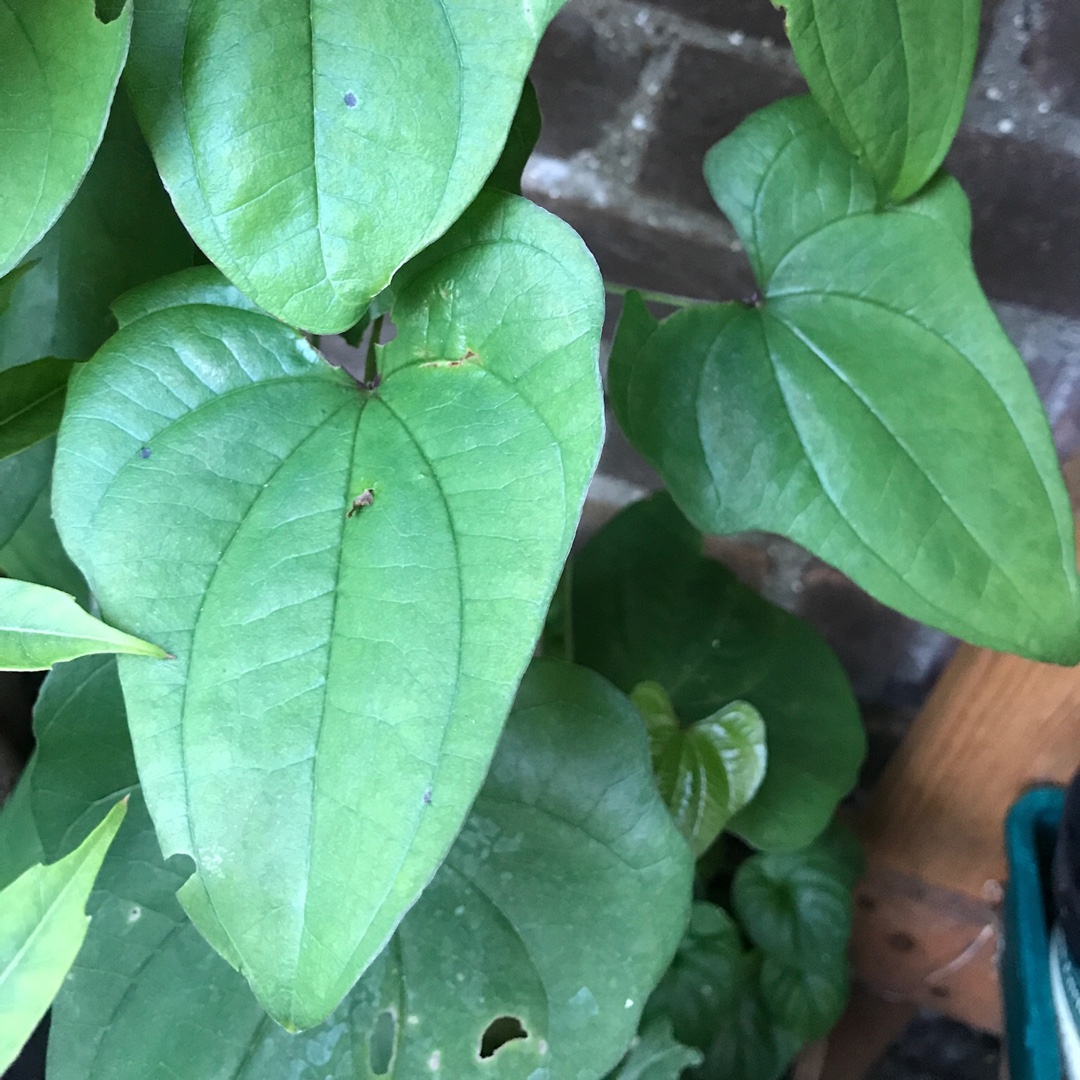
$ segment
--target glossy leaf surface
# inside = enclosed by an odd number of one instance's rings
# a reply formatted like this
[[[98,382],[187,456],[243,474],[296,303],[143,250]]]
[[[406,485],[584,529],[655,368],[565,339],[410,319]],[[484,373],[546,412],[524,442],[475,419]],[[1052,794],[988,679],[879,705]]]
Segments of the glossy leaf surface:
[[[700,857],[712,844],[729,820],[752,800],[767,773],[766,728],[759,712],[746,702],[734,702],[683,729],[661,685],[646,682],[636,687],[630,696],[645,719],[649,729],[653,766],[661,794],[696,856]]]
[[[613,1066],[632,1038],[642,1003],[674,951],[687,915],[693,860],[654,789],[643,726],[629,703],[596,675],[562,664],[539,661],[527,675],[482,793],[448,859],[383,952],[335,1014],[323,1026],[291,1037],[267,1019],[239,975],[209,948],[188,921],[173,895],[184,874],[162,861],[149,821],[134,799],[131,818],[102,871],[88,943],[55,1007],[49,1054],[51,1080],[96,1080],[137,1074],[152,1080],[284,1080],[302,1073],[309,1080],[383,1075],[395,1080],[525,1079],[540,1070],[552,1080],[594,1080]],[[527,1033],[480,1059],[485,1030],[496,1017],[516,1017]]]
[[[73,365],[71,361],[48,358],[0,372],[0,458],[9,457],[55,434],[59,426],[67,383]]]
[[[812,847],[801,852],[755,855],[740,866],[735,876],[732,895],[735,910],[750,939],[769,957],[803,968],[834,966],[844,957],[851,927],[851,906],[850,887],[838,875],[833,861]]]
[[[508,3],[503,0],[430,0],[408,4],[390,0],[344,5],[323,0],[264,0],[151,0],[140,5],[126,78],[143,129],[181,217],[201,248],[245,293],[280,319],[316,333],[340,333],[351,327],[402,264],[441,235],[470,204],[497,162],[539,38],[560,4],[557,0]]]
[[[90,654],[120,652],[161,659],[167,655],[161,648],[118,630],[91,616],[76,604],[72,597],[51,588],[7,578],[0,578],[0,670],[44,670],[59,662]]]
[[[74,195],[102,139],[113,96],[128,49],[131,25],[131,8],[107,26],[97,19],[93,0],[5,0],[0,6],[0,154],[5,166],[0,173],[0,275],[6,274],[49,229]]]
[[[126,805],[120,802],[78,849],[59,862],[30,868],[0,892],[0,1017],[0,1070],[7,1070],[50,1006],[80,948],[87,931],[86,903],[104,856],[123,819]]]
[[[247,975],[261,1001],[282,1024],[306,1028],[324,1019],[375,956],[443,858],[479,788],[570,544],[603,435],[597,356],[604,297],[594,262],[567,226],[520,199],[488,192],[453,231],[395,282],[397,337],[380,351],[380,385],[369,391],[323,361],[296,332],[256,312],[201,303],[163,308],[127,324],[72,383],[58,451],[54,500],[60,533],[108,616],[136,632],[160,636],[177,659],[153,673],[125,663],[120,670],[144,788],[166,852],[191,854],[198,866],[182,900],[203,933]]]
[[[1022,361],[983,298],[962,239],[968,223],[963,197],[948,178],[902,209],[877,213],[872,180],[844,148],[813,101],[792,98],[757,113],[710,151],[705,168],[715,196],[744,240],[765,298],[761,306],[699,305],[652,325],[638,298],[629,302],[631,317],[612,354],[612,397],[623,429],[660,471],[680,507],[700,529],[725,533],[757,528],[788,536],[832,564],[887,605],[975,643],[1065,664],[1080,660],[1073,520],[1046,419]]]
[[[853,785],[866,748],[860,715],[843,671],[827,644],[806,623],[767,603],[736,580],[729,570],[702,555],[703,537],[687,523],[667,495],[660,494],[627,508],[593,537],[573,563],[574,658],[600,672],[627,692],[645,680],[662,685],[682,725],[692,725],[739,699],[750,703],[764,718],[768,767],[756,796],[727,826],[755,846],[785,850],[804,846],[826,827],[837,803]]]
[[[847,146],[875,178],[883,198],[899,202],[917,193],[940,166],[959,126],[973,69],[980,26],[980,0],[955,0],[949,3],[928,3],[923,0],[862,0],[858,5],[839,0],[788,0],[786,26],[800,67],[816,99]]]

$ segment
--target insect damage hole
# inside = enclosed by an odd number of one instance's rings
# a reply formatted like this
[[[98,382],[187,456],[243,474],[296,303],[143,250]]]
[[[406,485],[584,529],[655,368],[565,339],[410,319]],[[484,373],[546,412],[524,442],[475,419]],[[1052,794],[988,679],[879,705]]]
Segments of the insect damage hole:
[[[397,1030],[396,1018],[391,1011],[385,1010],[377,1016],[369,1041],[369,1060],[371,1071],[375,1076],[383,1076],[389,1073],[393,1061]]]
[[[506,1044],[515,1040],[525,1039],[529,1037],[519,1018],[512,1016],[501,1016],[494,1019],[485,1030],[482,1036],[479,1054],[481,1059],[486,1059],[491,1057]]]

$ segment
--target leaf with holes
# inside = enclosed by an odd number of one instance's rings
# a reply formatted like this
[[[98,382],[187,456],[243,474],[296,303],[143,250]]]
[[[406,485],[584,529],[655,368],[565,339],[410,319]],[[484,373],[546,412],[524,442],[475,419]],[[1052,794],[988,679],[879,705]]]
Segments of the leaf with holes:
[[[181,217],[201,248],[243,291],[278,318],[316,333],[339,333],[351,327],[402,264],[441,235],[470,204],[493,169],[507,135],[537,43],[562,1],[447,0],[403,5],[397,0],[369,0],[362,5],[266,0],[256,5],[244,0],[154,0],[140,5],[126,78],[141,124]]]
[[[542,660],[526,676],[485,786],[447,860],[388,945],[336,1013],[323,1025],[294,1037],[269,1022],[241,979],[198,935],[173,895],[184,878],[178,866],[163,862],[149,821],[136,800],[91,902],[94,918],[87,944],[54,1008],[49,1054],[51,1080],[99,1080],[150,1074],[160,1065],[176,1080],[286,1080],[300,1069],[312,1080],[343,1076],[525,1080],[540,1071],[552,1080],[595,1080],[615,1065],[631,1040],[645,999],[669,961],[686,922],[693,861],[653,787],[643,726],[630,703],[598,677],[582,669]]]
[[[163,659],[168,655],[159,647],[116,629],[91,616],[77,605],[72,597],[51,588],[7,578],[0,578],[0,670],[17,671],[45,670],[56,663],[91,654],[123,652],[145,658]]]
[[[67,383],[73,365],[71,361],[48,358],[0,371],[0,458],[9,457],[55,434],[59,426]]]
[[[843,571],[880,600],[900,611],[978,644],[1070,665],[1080,659],[1073,519],[1046,419],[1027,371],[983,298],[966,250],[967,206],[955,182],[943,176],[919,200],[879,214],[871,178],[847,152],[811,99],[790,99],[758,112],[709,152],[705,169],[717,201],[742,236],[765,298],[761,306],[702,305],[682,310],[657,325],[633,299],[626,334],[617,339],[611,362],[613,403],[625,432],[660,471],[679,506],[700,529],[724,533],[757,528],[786,535]]]
[[[703,555],[703,537],[688,524],[665,493],[626,508],[593,537],[573,562],[572,597],[574,659],[602,673],[627,693],[646,680],[660,684],[682,724],[694,725],[739,699],[750,703],[764,720],[767,769],[755,796],[726,826],[757,847],[789,850],[807,845],[826,827],[838,802],[853,787],[866,747],[862,722],[843,669],[829,647],[812,628],[743,587],[726,568]]]
[[[876,179],[882,198],[900,202],[918,192],[939,167],[959,126],[972,74],[980,28],[980,0],[956,0],[950,3],[928,3],[923,0],[864,0],[856,5],[840,0],[786,0],[786,27],[799,65],[815,97],[844,142]]]
[[[452,232],[395,280],[397,336],[380,352],[378,385],[364,388],[323,360],[296,331],[254,311],[182,301],[182,290],[156,286],[155,311],[128,323],[72,381],[59,442],[53,497],[60,534],[111,621],[163,641],[176,659],[152,673],[124,663],[120,669],[144,790],[167,853],[189,853],[198,868],[181,895],[186,908],[214,945],[246,974],[262,1004],[283,1024],[305,1028],[325,1019],[376,954],[441,862],[479,788],[569,547],[603,437],[597,360],[604,294],[594,261],[570,228],[520,198],[486,192]]]
[[[654,771],[662,796],[698,858],[713,844],[729,820],[751,801],[766,774],[766,732],[760,713],[746,702],[733,702],[683,729],[662,685],[645,681],[630,693],[649,729]]]
[[[97,18],[93,0],[3,0],[0,8],[0,157],[4,163],[0,178],[0,276],[11,270],[51,227],[75,193],[101,142],[114,93],[127,54],[131,28],[131,4],[120,17],[106,25]]]
[[[87,931],[86,903],[107,850],[123,819],[126,805],[119,802],[80,847],[60,861],[47,866],[34,865],[0,892],[0,1014],[5,1019],[0,1028],[0,1071],[6,1071],[53,1001],[80,949]]]
[[[734,908],[749,937],[765,955],[787,964],[805,969],[834,967],[843,961],[851,928],[851,898],[849,885],[838,873],[835,859],[810,847],[798,852],[755,855],[741,865],[735,875],[732,892]]]

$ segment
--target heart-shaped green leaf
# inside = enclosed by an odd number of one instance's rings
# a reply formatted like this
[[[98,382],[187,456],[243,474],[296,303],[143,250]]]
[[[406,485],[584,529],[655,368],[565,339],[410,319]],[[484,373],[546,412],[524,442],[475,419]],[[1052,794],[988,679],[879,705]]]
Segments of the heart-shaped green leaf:
[[[120,802],[77,850],[58,862],[30,868],[0,892],[0,1017],[0,1071],[6,1071],[53,1001],[81,947],[87,931],[86,904],[102,861],[123,819],[127,804]]]
[[[711,1045],[719,1028],[733,1019],[747,990],[744,957],[745,950],[738,927],[729,914],[712,903],[700,902],[694,905],[688,930],[671,965],[647,1003],[644,1015],[645,1022],[653,1022],[660,1017],[670,1019],[677,1040],[705,1051]]]
[[[610,1076],[610,1080],[678,1080],[686,1069],[695,1067],[701,1063],[703,1057],[699,1052],[676,1041],[673,1036],[670,1021],[661,1018],[644,1027],[625,1058]]]
[[[814,95],[846,145],[876,179],[882,198],[900,202],[919,191],[941,164],[960,123],[973,68],[980,27],[980,0],[953,0],[947,3],[905,0],[786,0],[786,26],[800,67]]]
[[[90,654],[123,652],[144,657],[165,658],[167,654],[159,647],[116,629],[91,616],[77,605],[71,596],[47,587],[0,577],[0,670],[44,670],[57,663]]]
[[[356,323],[371,300],[405,261],[441,235],[469,205],[496,164],[540,36],[562,0],[536,0],[511,6],[497,0],[449,0],[406,5],[394,0],[334,5],[323,0],[206,0],[157,0],[139,5],[126,79],[142,126],[181,217],[203,250],[242,290],[275,316],[316,333],[341,333]]]
[[[97,18],[93,0],[5,0],[0,5],[0,159],[4,164],[0,177],[0,276],[12,269],[54,223],[76,191],[101,142],[116,86],[127,54],[131,27],[131,4],[119,18],[106,25]]]
[[[734,878],[732,896],[735,910],[750,939],[768,956],[792,966],[806,969],[833,966],[843,960],[851,930],[851,897],[849,885],[838,874],[833,860],[826,854],[811,847],[798,852],[754,855],[740,866]]]
[[[596,534],[574,560],[572,586],[574,659],[599,671],[627,693],[644,680],[661,684],[683,724],[694,724],[739,699],[750,703],[764,719],[768,763],[763,782],[752,800],[727,826],[757,847],[788,850],[806,845],[825,828],[839,800],[853,787],[866,747],[860,716],[844,672],[826,643],[805,623],[768,603],[737,582],[729,570],[702,555],[703,539],[685,520],[665,493],[628,507]]]
[[[785,963],[767,955],[761,965],[759,986],[762,1000],[774,1024],[806,1041],[814,1041],[827,1035],[841,1015],[847,1003],[850,987],[847,956],[843,954],[828,961],[800,966]]]
[[[150,1075],[160,1067],[176,1080],[286,1080],[300,1072],[311,1080],[363,1077],[527,1080],[539,1073],[553,1080],[595,1080],[620,1059],[632,1037],[643,1002],[673,954],[687,917],[693,862],[654,789],[643,728],[630,703],[595,675],[568,665],[541,661],[527,674],[482,793],[442,869],[340,1009],[321,1027],[292,1037],[268,1021],[243,982],[196,933],[173,895],[183,876],[161,859],[152,828],[135,797],[130,819],[101,873],[89,938],[54,1008],[49,1055],[51,1080],[100,1080]],[[491,1026],[496,1032],[518,1035],[496,1048]]]
[[[903,613],[979,644],[1067,664],[1080,659],[1073,520],[1045,416],[1025,368],[984,299],[961,239],[967,220],[962,195],[947,177],[916,202],[891,212],[876,213],[873,185],[810,99],[791,99],[758,112],[708,154],[706,169],[714,194],[745,242],[766,299],[757,308],[734,304],[695,306],[653,324],[634,299],[626,333],[617,339],[611,362],[613,402],[624,430],[661,472],[680,507],[700,528],[717,532],[761,529],[788,535]]]
[[[760,988],[763,959],[757,952],[743,955],[742,990],[733,1016],[721,1023],[715,1037],[705,1053],[705,1059],[699,1075],[703,1080],[721,1077],[725,1080],[780,1080],[804,1043],[800,1037],[776,1024]]]
[[[9,457],[55,434],[59,426],[67,383],[73,365],[72,361],[47,358],[35,362],[0,371],[0,458]]]
[[[654,772],[663,797],[676,822],[698,858],[710,847],[729,820],[752,800],[766,773],[766,727],[758,711],[746,702],[734,702],[683,729],[664,689],[659,683],[645,682],[635,687],[630,696],[645,719],[650,736]]]
[[[120,671],[146,796],[166,852],[191,854],[198,867],[181,898],[204,935],[245,973],[266,1009],[284,1024],[304,1028],[325,1019],[379,950],[441,861],[479,788],[570,544],[603,436],[597,358],[604,297],[594,262],[568,226],[521,199],[487,192],[444,240],[395,281],[395,339],[380,351],[380,385],[366,389],[324,362],[299,334],[261,314],[203,303],[166,308],[127,324],[72,381],[60,439],[53,495],[60,533],[109,618],[137,632],[158,635],[177,658],[153,674],[125,664]]]

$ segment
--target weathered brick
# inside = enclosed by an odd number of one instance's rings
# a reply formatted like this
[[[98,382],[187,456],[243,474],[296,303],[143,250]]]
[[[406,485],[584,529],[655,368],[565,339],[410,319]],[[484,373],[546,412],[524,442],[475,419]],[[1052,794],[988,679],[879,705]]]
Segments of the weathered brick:
[[[719,240],[714,243],[649,225],[614,212],[570,200],[545,198],[541,193],[529,192],[532,198],[570,223],[581,235],[595,256],[606,279],[616,283],[704,299],[727,299],[749,295],[754,286],[748,261],[742,252],[736,252]],[[718,236],[723,225],[718,223]]]
[[[1080,4],[1075,0],[1036,0],[1031,9],[1030,28],[1031,36],[1023,60],[1049,99],[1065,110],[1080,115]]]
[[[649,47],[644,37],[602,36],[586,16],[572,7],[567,7],[555,19],[542,39],[531,73],[537,92],[544,120],[538,150],[557,157],[568,157],[579,151],[593,147],[601,138],[607,125],[635,91],[642,69],[649,55]]]
[[[971,199],[973,212],[973,256],[982,283],[990,296],[1074,316],[1080,314],[1080,159],[1033,143],[962,129],[945,164],[958,177]]]
[[[768,0],[655,0],[653,7],[670,10],[684,17],[726,30],[740,32],[760,38],[768,38],[778,42],[785,40],[783,12]]]
[[[685,47],[680,53],[657,118],[657,132],[650,144],[640,179],[641,189],[651,194],[707,210],[716,210],[702,175],[702,162],[706,151],[754,111],[778,99],[806,91],[801,78],[739,56],[696,47]]]

